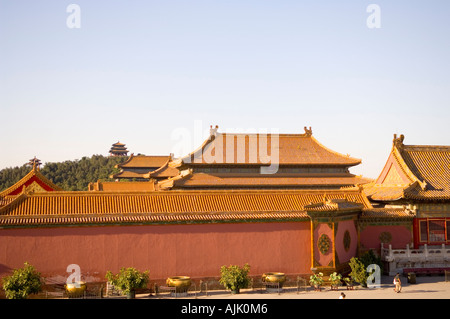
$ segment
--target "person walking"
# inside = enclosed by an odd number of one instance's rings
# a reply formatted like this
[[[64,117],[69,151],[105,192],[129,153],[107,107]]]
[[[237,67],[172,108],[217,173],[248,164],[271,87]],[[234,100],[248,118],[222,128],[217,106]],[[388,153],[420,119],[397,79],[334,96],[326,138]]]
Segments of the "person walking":
[[[400,293],[402,288],[401,282],[400,275],[398,272],[394,278],[394,286],[395,284],[394,290],[395,292]]]

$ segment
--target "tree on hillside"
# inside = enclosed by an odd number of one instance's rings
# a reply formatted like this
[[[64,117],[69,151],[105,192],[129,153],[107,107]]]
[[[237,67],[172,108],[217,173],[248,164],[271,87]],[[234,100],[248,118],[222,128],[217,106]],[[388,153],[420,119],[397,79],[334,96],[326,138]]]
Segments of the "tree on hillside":
[[[116,172],[115,165],[125,161],[128,157],[107,157],[100,155],[94,155],[91,157],[83,157],[79,160],[59,162],[47,162],[41,169],[41,173],[61,188],[68,191],[76,191],[87,190],[88,183],[100,180],[107,180],[112,173]],[[0,169],[0,190],[6,189],[14,184],[22,178],[32,169],[26,165],[19,167]]]

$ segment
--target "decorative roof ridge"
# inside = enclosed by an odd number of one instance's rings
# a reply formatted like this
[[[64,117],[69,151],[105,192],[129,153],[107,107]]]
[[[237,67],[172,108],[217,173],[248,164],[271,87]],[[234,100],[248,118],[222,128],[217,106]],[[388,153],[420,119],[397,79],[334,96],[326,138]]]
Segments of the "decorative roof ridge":
[[[386,219],[395,220],[409,220],[414,219],[416,215],[404,208],[363,208],[362,213],[360,217],[360,222],[363,222],[367,220],[376,221],[385,221]]]
[[[25,191],[25,187],[24,185],[23,191],[18,195],[16,195],[16,198],[12,200],[12,201],[1,207],[0,208],[0,216],[2,216],[5,211],[18,205],[23,201],[29,197],[29,193],[28,195]]]
[[[31,171],[27,173],[27,174],[14,184],[8,188],[0,192],[0,196],[2,197],[16,190],[28,180],[33,176],[34,176],[37,171],[34,167]]]
[[[238,177],[254,177],[256,176],[264,178],[269,178],[290,177],[297,178],[301,177],[310,178],[322,178],[326,177],[337,178],[359,178],[373,180],[367,177],[363,177],[362,175],[357,175],[350,173],[343,172],[335,173],[299,173],[279,172],[272,174],[267,174],[263,175],[257,172],[250,173],[248,172],[232,172],[228,173],[220,172],[203,172],[199,171],[192,174],[199,175],[204,175],[222,177],[220,178],[227,177],[233,178]]]
[[[176,182],[180,180],[192,177],[193,171],[191,168],[190,168],[183,170],[179,171],[179,174],[175,176],[171,177],[169,177],[160,181],[158,181],[154,184],[157,186],[157,190],[171,190]]]
[[[405,136],[401,135],[400,140],[396,138],[396,134],[394,134],[394,140],[392,150],[393,155],[395,160],[399,166],[411,182],[409,185],[404,188],[405,189],[410,187],[415,182],[417,182],[422,189],[423,190],[427,189],[426,188],[427,183],[424,181],[420,181],[418,177],[414,174],[407,164],[402,155],[402,150],[404,149],[404,145],[402,144],[404,137]]]
[[[371,208],[363,208],[363,211],[405,211],[405,207],[373,207]]]
[[[225,133],[219,133],[215,136],[221,136],[219,135],[228,136],[226,135],[234,136],[238,136],[236,137],[243,136],[250,136],[269,135],[276,135],[279,137],[298,137],[303,138],[312,137],[312,135],[309,135],[305,133],[299,133],[301,134],[293,133],[229,133],[223,132]]]
[[[268,133],[262,132],[253,132],[239,133],[225,132],[221,133],[216,130],[214,131],[215,135],[215,136],[220,135],[225,135],[240,136],[244,135],[244,136],[265,135],[276,135],[279,137],[311,137],[312,135],[312,130],[310,126],[309,129],[306,126],[304,127],[305,133],[274,133],[266,132]],[[216,126],[217,130],[218,126]]]
[[[403,147],[404,145],[403,143],[404,139],[404,135],[402,134],[399,135],[399,137],[397,137],[397,134],[394,134],[393,142],[393,146],[399,148],[399,149]]]
[[[168,162],[170,160],[171,156],[172,155],[144,155],[142,154],[134,155],[134,153],[132,153],[127,160],[121,163],[115,165],[116,168],[120,168],[127,167],[126,165],[130,163],[133,159],[141,157],[154,158],[167,158]],[[134,167],[134,166],[130,166],[130,167]],[[136,167],[140,167],[138,166],[136,166]]]
[[[167,168],[169,163],[171,160],[170,156],[169,158],[162,166],[155,170],[144,174],[143,177],[146,178],[150,178],[153,176],[151,175],[157,174],[162,171],[166,169]]]
[[[449,195],[445,194],[435,196],[431,197],[422,196],[417,194],[415,194],[412,192],[408,192],[406,193],[405,194],[405,198],[410,199],[426,201],[443,201],[448,202],[449,198],[450,199]],[[436,192],[432,190],[428,192]]]
[[[309,212],[314,211],[321,211],[325,212],[338,211],[349,211],[360,210],[364,208],[364,204],[359,203],[352,201],[350,201],[346,198],[328,199],[325,194],[323,202],[313,203],[304,206],[305,211]]]
[[[423,186],[421,186],[420,181],[416,180],[418,181],[415,181],[408,186],[403,188],[402,193],[403,191],[403,197],[405,197],[405,194],[408,192],[412,191],[414,188],[419,187],[423,190],[425,189],[421,187]],[[424,182],[425,184],[426,187],[426,182]]]
[[[133,157],[134,157],[134,153],[131,153],[127,160],[121,163],[115,165],[114,167],[117,168],[122,168],[122,164],[123,165],[130,162]]]
[[[207,196],[216,194],[217,195],[227,195],[231,194],[240,195],[250,195],[257,194],[255,195],[274,194],[293,195],[324,194],[324,190],[318,189],[260,189],[256,190],[250,189],[229,189],[221,190],[214,189],[210,190],[172,190],[169,192],[141,191],[136,191],[136,190],[124,192],[105,191],[99,192],[87,191],[69,191],[47,192],[41,192],[27,193],[26,197],[52,197],[75,196],[102,197],[113,196],[117,197],[122,195],[126,196],[130,195],[141,196],[139,195],[162,196],[168,196],[169,193],[174,196],[179,195],[187,196],[190,195],[203,195]],[[350,194],[359,193],[361,191],[359,187],[351,187],[343,189],[334,189],[326,190],[326,194],[331,195],[350,193]]]
[[[203,154],[205,147],[209,144],[214,141],[217,135],[218,125],[216,125],[214,129],[211,124],[210,129],[210,134],[202,143],[197,149],[195,149],[191,152],[184,156],[183,156],[176,161],[178,165],[174,167],[178,167],[181,166],[185,163],[192,163],[195,161],[195,157],[197,153]]]
[[[395,147],[400,150],[409,151],[446,151],[446,152],[450,151],[450,145],[406,145],[403,143],[405,136],[401,133],[398,138],[396,133],[395,135],[394,133],[393,143],[393,147]]]
[[[408,151],[406,152],[414,151],[425,152],[423,151],[432,152],[450,152],[450,145],[403,145],[402,151]]]
[[[34,176],[35,176],[42,182],[49,187],[55,190],[56,191],[62,191],[63,189],[55,184],[44,176],[40,171],[38,167],[37,166],[33,166],[33,168],[22,178],[13,185],[6,189],[0,192],[0,197],[7,195],[16,190]]]
[[[322,148],[329,152],[334,154],[340,157],[353,161],[350,166],[354,166],[360,164],[362,161],[362,159],[355,158],[350,156],[349,154],[345,155],[336,151],[333,150],[325,146],[321,143],[314,137],[311,134],[310,138]],[[348,165],[347,163],[346,165]]]

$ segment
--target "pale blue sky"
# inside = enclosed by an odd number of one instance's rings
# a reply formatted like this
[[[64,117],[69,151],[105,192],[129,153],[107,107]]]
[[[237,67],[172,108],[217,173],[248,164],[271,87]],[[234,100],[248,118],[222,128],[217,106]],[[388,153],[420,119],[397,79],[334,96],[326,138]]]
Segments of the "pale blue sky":
[[[312,126],[314,136],[326,146],[336,151],[362,159],[363,163],[350,172],[374,178],[380,173],[391,147],[394,133],[405,135],[405,144],[425,144],[450,145],[450,1],[375,1],[226,0],[134,1],[55,0],[42,1],[0,0],[0,168],[22,165],[35,155],[45,163],[108,153],[111,144],[119,140],[127,145],[131,152],[160,155],[170,153],[179,141],[171,138],[175,130],[191,132],[189,139],[193,150],[205,137],[194,133],[200,122],[205,132],[211,124],[220,126],[219,131],[234,128],[244,130],[248,128],[276,130],[282,133],[303,133],[303,126]],[[67,6],[73,2],[81,7],[81,29],[71,29],[66,26]],[[381,8],[381,29],[371,29],[366,26],[367,8],[372,2]]]

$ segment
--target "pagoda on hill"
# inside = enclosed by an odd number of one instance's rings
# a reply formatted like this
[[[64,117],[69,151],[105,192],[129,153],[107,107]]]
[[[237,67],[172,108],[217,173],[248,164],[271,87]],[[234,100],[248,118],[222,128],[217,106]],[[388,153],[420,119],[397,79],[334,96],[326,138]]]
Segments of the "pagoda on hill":
[[[109,152],[110,156],[127,156],[128,152],[127,147],[126,149],[125,144],[118,142],[113,144]]]

